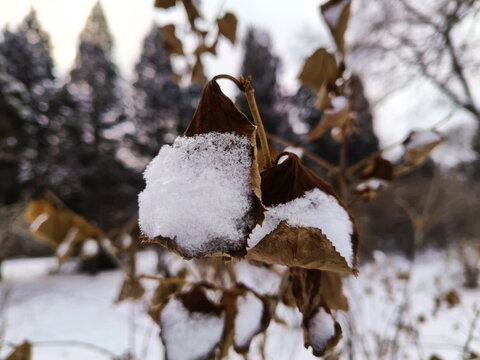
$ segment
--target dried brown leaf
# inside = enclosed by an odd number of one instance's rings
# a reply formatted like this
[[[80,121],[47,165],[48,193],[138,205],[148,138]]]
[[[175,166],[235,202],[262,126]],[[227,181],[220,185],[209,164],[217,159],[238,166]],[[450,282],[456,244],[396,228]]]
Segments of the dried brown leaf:
[[[302,70],[299,76],[299,79],[303,85],[315,91],[319,91],[324,86],[328,86],[328,84],[334,84],[339,75],[339,70],[334,56],[328,52],[325,48],[320,48],[313,53],[305,62]]]
[[[200,44],[196,49],[194,52],[194,53],[197,57],[197,58],[204,53],[211,53],[212,55],[216,55],[216,47],[218,42],[218,38],[212,45],[208,46],[204,43]],[[203,76],[203,72],[202,70],[202,74]]]
[[[159,322],[161,330],[160,335],[165,346],[165,359],[172,359],[189,358],[193,359],[206,360],[211,358],[216,348],[220,345],[225,328],[225,310],[223,306],[215,304],[208,299],[201,284],[193,287],[190,291],[168,298],[166,303],[159,312]],[[202,343],[201,347],[192,345],[191,341],[198,341],[197,337],[200,336],[200,332],[204,342],[208,337],[208,344]],[[212,323],[206,319],[213,321],[215,328],[211,329]],[[186,322],[188,322],[188,327],[184,327]],[[206,328],[201,329],[202,325]]]
[[[312,141],[317,139],[321,137],[327,131],[333,128],[338,127],[342,127],[349,120],[350,116],[350,112],[351,108],[349,99],[347,99],[344,107],[337,109],[325,109],[323,113],[322,117],[320,121],[310,132],[307,137],[307,141]]]
[[[405,148],[402,158],[402,162],[395,170],[395,174],[398,175],[409,171],[422,164],[428,157],[435,148],[446,140],[446,138],[436,131],[424,130],[422,131],[412,131],[405,140],[403,144]]]
[[[345,54],[345,46],[344,35],[347,28],[350,12],[350,7],[351,3],[350,0],[331,0],[324,4],[320,8],[322,13],[336,43],[339,51],[343,57]]]
[[[121,302],[128,299],[136,300],[141,298],[145,292],[145,290],[140,281],[136,278],[132,278],[128,277],[123,283],[120,291],[117,297],[116,302]]]
[[[176,0],[155,0],[154,6],[157,8],[167,9],[176,5]]]
[[[7,356],[5,360],[31,360],[31,352],[32,344],[27,341],[26,341],[21,344],[15,347],[13,351]]]
[[[271,264],[281,264],[293,267],[299,267],[340,272],[356,273],[358,246],[358,235],[355,220],[349,211],[336,194],[332,187],[321,179],[310,170],[302,165],[298,157],[291,153],[281,153],[277,159],[287,154],[288,158],[282,162],[262,172],[262,191],[263,203],[268,207],[286,203],[303,196],[307,191],[318,189],[329,195],[333,196],[346,211],[352,224],[353,231],[351,238],[353,253],[353,260],[354,269],[350,268],[345,258],[342,257],[320,229],[308,227],[289,227],[286,221],[280,222],[276,229],[262,239],[252,248],[247,253],[247,259],[262,261]]]
[[[326,84],[322,84],[322,85],[318,91],[317,95],[317,99],[315,105],[314,105],[316,109],[325,110],[323,109],[331,108],[332,104]]]
[[[359,175],[359,178],[362,180],[373,178],[379,178],[388,181],[392,181],[394,176],[393,170],[393,166],[391,162],[381,157],[381,155],[378,155],[371,158]]]
[[[214,251],[198,253],[198,255],[190,255],[182,251],[178,247],[175,239],[161,237],[157,237],[153,240],[168,248],[170,250],[186,258],[206,256],[227,256],[242,257],[246,254],[247,236],[256,225],[262,223],[264,216],[264,209],[261,203],[260,176],[258,168],[256,149],[255,127],[250,123],[245,115],[239,111],[230,99],[223,94],[217,82],[213,80],[205,85],[199,104],[191,122],[185,132],[184,136],[191,137],[200,134],[204,134],[212,132],[225,133],[233,133],[240,136],[246,136],[249,140],[251,144],[247,144],[245,150],[250,152],[252,161],[250,171],[251,199],[252,199],[249,214],[255,222],[244,226],[245,240],[239,244],[231,244],[228,250]]]
[[[198,10],[193,1],[194,0],[182,0],[182,2],[185,8],[189,22],[193,31],[197,31],[196,24],[195,26],[195,21],[197,18],[201,18],[201,16]]]
[[[204,69],[200,56],[196,56],[196,61],[194,65],[192,70],[191,81],[193,83],[197,83],[204,84],[206,80],[204,73]]]
[[[342,278],[342,274],[326,271],[322,271],[321,277],[320,288],[320,292],[325,302],[329,309],[333,310],[337,310],[348,311],[349,307],[348,300],[343,292]]]
[[[176,36],[175,31],[175,24],[169,24],[159,28],[162,33],[164,45],[167,52],[171,55],[184,55],[183,45],[180,39]]]
[[[322,356],[336,345],[341,338],[342,334],[341,327],[333,318],[323,296],[320,291],[321,287],[323,272],[316,270],[310,270],[298,268],[291,268],[292,290],[294,296],[296,300],[297,306],[303,316],[302,324],[304,331],[304,339],[305,347],[311,346],[315,356]],[[326,321],[330,323],[332,333],[322,334],[320,333],[326,326],[317,324],[320,321]]]
[[[219,28],[219,33],[225,37],[233,44],[235,43],[236,39],[236,34],[237,24],[238,22],[236,17],[233,13],[227,12],[222,18],[218,19],[217,18],[218,30]]]

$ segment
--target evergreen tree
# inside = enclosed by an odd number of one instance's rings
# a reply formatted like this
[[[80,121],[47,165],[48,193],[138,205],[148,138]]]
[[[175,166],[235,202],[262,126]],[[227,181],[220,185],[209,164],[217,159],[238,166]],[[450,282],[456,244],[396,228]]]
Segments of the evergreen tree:
[[[170,60],[163,44],[162,34],[155,25],[145,39],[140,60],[136,66],[137,79],[134,84],[139,100],[136,107],[135,126],[134,151],[149,158],[156,155],[161,145],[172,140],[170,135],[175,134],[180,114],[180,103],[182,96],[180,87],[173,81]]]
[[[244,48],[244,57],[242,65],[241,73],[244,77],[251,75],[253,88],[255,89],[255,96],[258,108],[266,131],[272,133],[279,135],[287,139],[291,138],[293,134],[292,130],[288,121],[288,114],[284,107],[286,99],[282,96],[277,79],[277,74],[280,64],[280,59],[276,56],[272,54],[270,36],[265,32],[251,27],[247,30],[247,34],[243,44]],[[246,114],[249,114],[248,105],[244,96],[240,96],[237,100],[241,110]]]
[[[50,55],[50,50],[49,37],[41,28],[34,10],[31,10],[15,32],[10,32],[7,28],[3,33],[3,41],[0,47],[0,51],[5,58],[6,71],[16,79],[24,84],[28,90],[32,90],[33,86],[46,79],[53,80],[53,61]]]
[[[20,183],[23,190],[29,187],[34,189],[44,185],[45,176],[48,172],[50,158],[49,154],[52,135],[50,118],[52,114],[51,103],[55,96],[56,90],[53,73],[53,61],[50,55],[49,37],[41,28],[33,9],[25,18],[15,32],[4,30],[4,40],[0,45],[0,49],[5,61],[5,70],[10,76],[23,85],[28,95],[29,114],[22,123],[22,130],[25,137],[22,151],[18,153],[20,170],[16,182]]]
[[[119,126],[128,120],[128,115],[122,101],[121,82],[117,69],[111,58],[112,40],[101,5],[97,3],[94,7],[80,36],[80,41],[76,60],[70,75],[70,80],[59,92],[56,99],[58,110],[56,123],[61,124],[58,135],[59,139],[59,150],[54,161],[55,173],[54,185],[68,205],[86,217],[95,221],[106,230],[117,226],[136,211],[135,197],[138,191],[140,177],[134,174],[119,161],[116,155],[119,144],[120,133]]]
[[[21,194],[21,188],[18,181],[20,172],[21,156],[26,147],[26,142],[25,125],[30,115],[29,98],[25,86],[7,73],[4,58],[0,53],[0,168],[2,169],[0,179],[0,205],[13,203],[18,200]]]

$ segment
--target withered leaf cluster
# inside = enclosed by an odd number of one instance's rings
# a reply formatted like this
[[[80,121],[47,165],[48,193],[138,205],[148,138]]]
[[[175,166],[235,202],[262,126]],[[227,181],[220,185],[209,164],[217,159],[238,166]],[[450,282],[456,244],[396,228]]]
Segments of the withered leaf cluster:
[[[194,0],[156,0],[154,6],[158,9],[167,9],[175,6],[181,3],[185,11],[192,32],[198,35],[198,43],[192,55],[194,59],[193,64],[190,68],[192,82],[205,83],[204,69],[202,61],[202,55],[206,53],[216,55],[216,48],[220,37],[222,36],[234,44],[236,40],[237,25],[238,21],[236,17],[233,13],[229,12],[224,13],[222,17],[218,17],[215,22],[215,28],[203,28],[198,25],[198,21],[202,16]],[[170,55],[186,56],[183,47],[183,43],[177,36],[175,32],[176,28],[174,24],[167,24],[159,28],[162,32],[165,48]],[[215,33],[216,30],[216,36],[211,40],[212,36],[209,36],[210,33]]]
[[[249,216],[255,218],[246,234],[242,252],[235,248],[225,251],[210,251],[202,255],[242,258],[272,265],[276,264],[285,265],[290,268],[286,287],[291,295],[290,305],[297,306],[303,314],[306,346],[312,346],[316,355],[322,355],[336,344],[341,336],[341,329],[332,314],[332,310],[348,310],[348,302],[342,292],[342,275],[357,273],[358,234],[354,218],[331,186],[303,165],[294,153],[280,153],[274,166],[260,171],[257,160],[256,129],[222,92],[217,82],[213,79],[205,86],[196,112],[184,135],[188,137],[211,133],[232,133],[249,139],[251,164],[249,179],[251,198]],[[229,347],[233,346],[237,352],[247,351],[250,339],[241,342],[235,339],[235,319],[240,316],[238,304],[246,294],[256,297],[264,304],[264,311],[259,322],[252,321],[251,337],[265,330],[272,316],[269,310],[268,301],[246,287],[237,286],[228,290],[223,289],[220,300],[216,303],[206,297],[205,292],[212,291],[207,284],[198,284],[183,293],[183,283],[165,281],[161,283],[155,294],[150,315],[161,325],[162,337],[166,346],[166,358],[173,358],[176,350],[171,347],[182,345],[181,335],[175,343],[170,336],[180,330],[171,327],[169,311],[180,308],[189,315],[188,320],[204,319],[205,312],[212,314],[212,323],[224,317],[224,329],[221,336],[211,342],[209,351],[194,356],[200,359],[208,359],[216,348],[226,356]],[[344,225],[351,229],[341,240],[349,249],[346,255],[328,237],[328,230],[313,226],[291,225],[288,216],[272,226],[274,229],[249,248],[247,238],[254,228],[260,229],[265,223],[266,214],[277,206],[288,206],[313,191],[319,191],[346,218]],[[149,241],[157,242],[185,258],[191,258],[191,254],[184,253],[174,237],[157,236]],[[331,321],[331,333],[319,334],[317,321]],[[330,205],[313,204],[320,207]]]

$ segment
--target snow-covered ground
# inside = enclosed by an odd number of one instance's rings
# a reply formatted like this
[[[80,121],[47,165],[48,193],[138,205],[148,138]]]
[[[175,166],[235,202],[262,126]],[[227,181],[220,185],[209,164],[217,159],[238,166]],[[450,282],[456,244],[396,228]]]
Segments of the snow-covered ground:
[[[0,358],[4,358],[9,351],[8,343],[18,344],[27,339],[35,344],[33,348],[33,360],[94,360],[109,359],[108,351],[119,357],[133,348],[138,360],[163,359],[163,351],[158,332],[158,328],[146,313],[148,305],[144,302],[113,304],[124,278],[121,271],[110,271],[93,276],[68,273],[68,269],[51,275],[56,266],[55,258],[6,261],[2,269],[4,282],[0,284],[0,307],[6,296],[6,305],[0,308],[0,337],[5,343],[0,342]],[[462,359],[463,349],[469,335],[475,314],[480,308],[480,290],[462,289],[463,275],[461,264],[453,251],[425,253],[418,257],[412,268],[409,281],[405,277],[411,264],[404,258],[377,253],[374,262],[361,266],[359,278],[346,278],[345,291],[350,300],[350,314],[339,316],[344,332],[344,338],[338,348],[342,353],[340,359],[350,358],[350,349],[353,345],[353,359],[429,359],[433,353],[443,359]],[[289,326],[272,322],[268,330],[265,348],[267,359],[314,359],[310,351],[303,348],[299,312],[279,307],[277,315],[287,321]],[[144,252],[139,255],[139,271],[152,274],[156,267],[156,253]],[[470,350],[480,354],[480,318],[470,342]],[[255,338],[250,358],[257,359],[263,334]],[[459,303],[455,305],[452,288],[458,296]],[[396,347],[392,345],[394,337],[398,339]],[[397,357],[389,356],[394,348]],[[402,326],[396,326],[400,318]],[[240,358],[232,353],[232,359]],[[105,350],[94,349],[95,345]]]

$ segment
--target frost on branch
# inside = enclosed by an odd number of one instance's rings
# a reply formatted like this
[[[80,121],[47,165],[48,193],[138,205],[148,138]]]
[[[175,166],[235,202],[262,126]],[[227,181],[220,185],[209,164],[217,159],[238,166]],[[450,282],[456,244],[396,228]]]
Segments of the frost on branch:
[[[288,153],[288,159],[273,167],[262,172],[262,191],[263,201],[267,208],[263,225],[255,228],[249,238],[249,249],[247,258],[268,263],[307,268],[340,272],[355,273],[355,268],[357,264],[358,236],[355,222],[352,216],[330,186],[308,169],[302,165],[296,155]]]
[[[168,360],[192,360],[209,359],[216,347],[220,344],[224,330],[226,317],[224,308],[209,301],[200,287],[194,287],[190,292],[171,297],[159,313],[159,323],[161,327],[161,336],[165,346],[165,358]]]
[[[186,258],[200,257],[207,255],[227,255],[241,257],[246,254],[246,239],[252,228],[263,220],[263,207],[260,201],[260,179],[256,157],[255,128],[248,120],[222,92],[215,81],[211,81],[205,86],[198,108],[184,136],[177,139],[172,146],[164,146],[148,166],[145,172],[146,188],[139,196],[139,224],[144,235],[159,242],[163,245]]]

